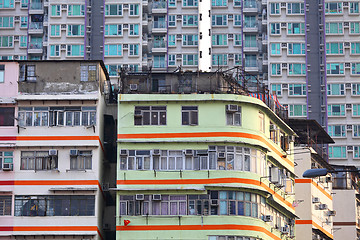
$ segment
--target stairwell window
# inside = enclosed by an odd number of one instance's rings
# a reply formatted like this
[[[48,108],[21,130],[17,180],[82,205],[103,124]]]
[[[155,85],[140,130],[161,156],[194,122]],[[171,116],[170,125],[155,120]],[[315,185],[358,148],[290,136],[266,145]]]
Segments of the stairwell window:
[[[92,150],[82,151],[81,150],[76,152],[78,153],[75,155],[70,156],[70,169],[73,170],[83,170],[92,169]]]
[[[198,106],[182,106],[182,125],[198,125]]]

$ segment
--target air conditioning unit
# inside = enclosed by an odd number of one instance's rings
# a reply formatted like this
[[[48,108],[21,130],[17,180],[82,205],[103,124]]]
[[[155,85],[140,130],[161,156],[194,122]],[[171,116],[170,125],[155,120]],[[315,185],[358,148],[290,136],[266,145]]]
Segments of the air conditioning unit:
[[[235,58],[234,57],[234,54],[228,54],[228,58],[231,59]]]
[[[110,224],[106,223],[104,223],[103,226],[103,230],[110,230]]]
[[[352,125],[347,125],[347,130],[352,130]]]
[[[329,210],[328,212],[328,216],[336,216],[336,211],[334,210]]]
[[[230,104],[226,105],[226,111],[229,112],[237,112],[238,110],[238,105],[233,104]]]
[[[185,149],[184,152],[185,156],[193,156],[194,155],[194,151],[191,149]]]
[[[13,169],[13,164],[11,163],[3,163],[3,167],[2,170],[5,171],[12,171]]]
[[[152,200],[155,201],[161,201],[162,199],[162,198],[161,194],[153,194],[152,196]]]
[[[353,151],[353,146],[347,146],[347,151]]]
[[[66,24],[62,24],[61,27],[61,29],[66,29]]]
[[[65,9],[63,10],[67,9],[67,5],[66,4],[62,4],[62,9]]]
[[[282,68],[287,68],[287,63],[283,63],[281,64]]]
[[[135,196],[135,200],[139,201],[143,201],[144,199],[144,194],[136,194]]]
[[[273,220],[273,216],[271,215],[265,215],[263,220],[266,222],[272,222]]]
[[[124,4],[123,7],[124,9],[128,9],[129,8],[129,4]]]
[[[271,170],[271,174],[270,181],[275,184],[279,184],[280,183],[280,179],[279,168],[275,167],[271,167],[270,172]]]
[[[347,89],[351,89],[351,83],[345,83],[345,88]]]
[[[272,131],[276,130],[276,125],[272,124],[270,124],[270,131]]]
[[[281,229],[281,233],[286,234],[290,233],[289,232],[289,227],[281,227],[280,231]]]
[[[57,150],[55,149],[50,149],[48,154],[50,155],[48,156],[57,156],[58,154]]]
[[[123,49],[128,49],[128,44],[123,44]]]
[[[138,90],[138,84],[130,84],[130,89],[131,91],[135,91]]]
[[[182,20],[182,15],[177,15],[177,17],[175,17],[179,20]]]
[[[281,7],[286,7],[286,3],[284,1],[282,4],[281,2]]]
[[[71,149],[70,152],[70,156],[78,156],[79,153],[77,149]]]
[[[226,153],[224,152],[218,152],[218,158],[221,159],[225,159],[226,157]]]
[[[107,182],[105,183],[103,183],[102,186],[102,190],[105,191],[109,191],[110,184]]]
[[[328,208],[327,204],[319,204],[318,207],[319,210],[326,210]]]
[[[178,39],[182,39],[182,34],[177,34],[176,37]]]
[[[128,150],[126,149],[120,149],[120,156],[127,156],[128,154]]]
[[[211,206],[218,206],[218,204],[219,204],[217,199],[212,199],[210,203]]]
[[[318,197],[313,197],[312,199],[312,203],[320,203],[320,198]]]
[[[352,108],[352,104],[346,104],[346,109],[351,109]]]
[[[140,110],[135,110],[134,112],[134,116],[140,118],[142,117],[142,111]]]
[[[160,149],[153,149],[152,151],[152,155],[155,156],[160,156],[161,154],[159,153],[161,153]]]
[[[349,26],[349,22],[344,22],[344,27],[348,27]]]
[[[61,49],[66,49],[66,45],[64,44],[62,44],[61,47]]]
[[[228,39],[233,39],[233,36],[235,35],[231,34],[228,34]]]
[[[287,23],[281,23],[281,27],[286,27]]]
[[[129,25],[128,27],[128,24],[123,24],[123,29],[128,29]]]

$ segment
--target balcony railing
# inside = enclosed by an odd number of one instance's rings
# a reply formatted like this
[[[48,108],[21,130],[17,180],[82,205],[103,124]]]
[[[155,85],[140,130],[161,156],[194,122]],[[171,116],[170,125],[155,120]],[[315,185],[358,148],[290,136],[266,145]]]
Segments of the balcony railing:
[[[166,1],[154,1],[152,5],[152,8],[155,9],[165,9],[166,7]]]
[[[257,8],[257,4],[256,1],[244,1],[243,3],[243,7],[246,8]]]
[[[154,41],[153,47],[156,48],[165,48],[166,46],[166,42],[164,41]]]
[[[30,5],[30,9],[33,10],[42,10],[43,8],[43,4],[40,2],[32,2]]]
[[[29,25],[29,29],[42,30],[43,28],[43,23],[41,22],[31,22]]]
[[[42,49],[43,45],[42,47],[42,43],[34,43],[30,42],[29,44],[29,48],[32,49]]]
[[[155,21],[153,25],[153,28],[166,28],[166,23],[164,20],[163,22]]]

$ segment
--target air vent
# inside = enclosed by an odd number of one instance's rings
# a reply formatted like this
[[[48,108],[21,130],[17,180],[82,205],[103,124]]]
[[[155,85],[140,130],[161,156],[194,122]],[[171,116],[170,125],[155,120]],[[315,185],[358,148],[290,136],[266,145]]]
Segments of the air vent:
[[[144,194],[136,194],[135,196],[135,200],[139,201],[143,201],[144,199]]]

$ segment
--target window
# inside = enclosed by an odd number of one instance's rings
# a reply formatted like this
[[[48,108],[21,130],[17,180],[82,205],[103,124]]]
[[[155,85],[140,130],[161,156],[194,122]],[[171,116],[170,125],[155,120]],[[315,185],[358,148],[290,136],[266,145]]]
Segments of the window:
[[[288,43],[288,55],[304,55],[305,53],[305,44],[303,43]]]
[[[198,64],[198,55],[196,54],[183,54],[183,65],[186,66],[197,66]]]
[[[212,0],[212,6],[227,6],[227,0]]]
[[[166,125],[166,106],[135,106],[134,119],[134,125]]]
[[[263,132],[264,134],[265,130],[265,117],[264,113],[260,112],[259,113],[258,117],[259,121],[259,131]]]
[[[106,25],[105,26],[105,36],[121,36],[122,34],[122,25],[120,24],[108,24]]]
[[[20,24],[20,28],[27,28],[28,26],[28,17],[26,16],[21,16]]]
[[[186,34],[187,35],[183,35],[183,40],[182,45],[185,46],[198,46],[198,35]]]
[[[166,28],[166,23],[165,16],[154,16],[153,28]]]
[[[234,4],[235,8],[237,6],[239,6],[240,8],[242,0],[234,0]]]
[[[341,14],[343,11],[342,6],[342,2],[329,2],[325,3],[325,13],[328,14]]]
[[[271,93],[275,95],[280,96],[282,95],[282,88],[281,84],[271,84]]]
[[[67,56],[84,56],[84,45],[67,45]]]
[[[287,14],[304,14],[304,3],[287,3]]]
[[[176,46],[176,35],[168,35],[168,46]]]
[[[165,68],[166,66],[166,60],[165,55],[154,55],[153,58],[154,59],[153,66],[155,68]]]
[[[139,44],[129,44],[129,56],[139,56]]]
[[[360,42],[355,42],[357,43],[352,42],[351,45],[351,54],[360,54]]]
[[[271,55],[281,55],[281,44],[279,43],[272,43],[270,44],[271,50]]]
[[[176,64],[176,55],[174,54],[168,54],[168,66],[175,66]]]
[[[20,68],[20,72],[19,81],[36,81],[36,76],[35,65],[22,65]]]
[[[85,14],[85,5],[68,5],[68,16],[84,16]]]
[[[261,240],[258,238],[252,237],[240,236],[236,236],[230,235],[232,236],[209,236],[208,240],[236,240],[234,239],[239,240]]]
[[[234,59],[235,63],[235,66],[241,66],[242,64],[242,54],[234,54],[234,57],[235,61]]]
[[[168,25],[171,27],[175,27],[176,25],[176,15],[169,15],[168,18]]]
[[[359,2],[350,2],[350,14],[355,14],[359,13]]]
[[[105,16],[122,16],[122,4],[106,4],[105,7]]]
[[[118,75],[118,71],[122,70],[121,69],[121,65],[106,65],[107,70],[109,74],[109,76],[116,76]]]
[[[53,156],[54,155],[49,156],[49,151],[21,151],[21,163],[20,170],[56,170],[58,167],[58,159],[57,155]]]
[[[227,34],[214,34],[216,35],[212,35],[212,45],[215,46],[227,46],[228,42],[227,41]]]
[[[270,34],[277,35],[281,34],[280,33],[280,23],[270,23]]]
[[[329,158],[343,158],[343,159],[347,158],[346,150],[346,146],[329,146]]]
[[[129,24],[129,36],[138,36],[139,34],[139,24]]]
[[[68,25],[67,34],[67,36],[83,36],[84,34],[84,25]]]
[[[244,45],[245,43],[245,47],[252,48],[257,48],[258,46],[257,40],[257,36],[255,35],[245,35],[245,39],[243,40],[245,40]]]
[[[46,196],[15,196],[15,216],[95,216],[95,196],[87,195],[54,195]]]
[[[196,15],[183,15],[183,26],[197,26],[198,24],[198,16]]]
[[[329,24],[329,22],[325,24],[326,32],[326,34],[343,34],[343,23],[341,22],[330,22]]]
[[[212,15],[212,26],[227,26],[227,15]]]
[[[326,43],[326,54],[344,54],[343,43],[339,42],[334,42],[330,43]]]
[[[345,116],[345,105],[341,104],[332,104],[334,105],[329,104],[328,107],[328,116]]]
[[[14,26],[14,18],[12,17],[0,17],[0,28],[13,28]]]
[[[288,23],[288,34],[290,35],[301,34],[305,34],[305,30],[304,23]]]
[[[356,83],[358,84],[352,84],[352,95],[360,95],[360,84]]]
[[[336,96],[345,95],[345,93],[344,84],[327,84],[327,93],[328,95],[332,95]]]
[[[289,113],[290,117],[306,117],[307,115],[307,109],[306,105],[289,105]]]
[[[59,57],[60,55],[60,45],[50,45],[50,56],[53,57]]]
[[[360,159],[360,146],[354,146],[354,153],[353,157],[358,159],[359,157]]]
[[[350,34],[359,34],[360,32],[360,23],[358,22],[350,22]]]
[[[0,170],[4,168],[4,164],[9,164],[11,169],[12,169],[13,159],[13,152],[11,151],[0,151]],[[1,212],[1,208],[0,207],[0,212]],[[1,216],[1,213],[0,214]]]
[[[77,150],[77,155],[70,156],[70,169],[73,170],[81,170],[92,169],[92,150],[86,151],[79,150],[78,152]]]
[[[240,34],[234,34],[234,45],[237,46],[241,46],[242,44],[242,35]]]
[[[281,68],[281,64],[277,63],[275,64],[271,64],[271,75],[274,76],[281,76],[282,74]]]
[[[2,48],[6,48],[13,47],[13,36],[0,36],[0,47]]]
[[[212,54],[212,66],[221,66],[219,65],[223,66],[227,65],[228,61],[227,63],[227,54]]]
[[[360,116],[360,104],[352,104],[352,115],[355,116]]]
[[[346,137],[346,130],[345,125],[328,125],[328,134],[332,137]]]
[[[60,26],[59,24],[55,25],[50,25],[50,36],[53,37],[59,37],[61,35]]]
[[[96,124],[96,107],[84,107],[71,106],[67,107],[19,107],[19,126],[64,126],[65,123],[67,127],[68,126],[88,126]]]
[[[241,21],[242,23],[241,19],[241,15],[237,14],[235,14],[234,17],[234,26],[241,26]]]
[[[305,64],[295,63],[290,63],[289,66],[289,75],[306,75],[306,66]]]
[[[182,125],[198,125],[198,106],[182,106]]]
[[[327,74],[332,75],[337,75],[344,74],[344,64],[342,63],[327,63],[326,66],[327,70],[326,68]]]
[[[353,75],[357,74],[360,74],[360,63],[352,63],[351,68],[352,69],[351,74],[355,74]]]
[[[198,6],[198,0],[183,0],[183,6],[186,7],[188,6],[193,7],[194,6]]]
[[[80,75],[81,79],[80,79],[82,82],[87,81],[96,81],[97,77],[97,66],[95,65],[81,65],[81,71]]]
[[[28,0],[21,0],[21,8],[28,8]]]
[[[0,83],[4,83],[5,79],[5,65],[0,65]]]
[[[256,54],[246,54],[245,57],[245,67],[255,67],[253,68],[257,67],[257,58]]]
[[[353,137],[360,137],[360,125],[353,125]]]
[[[120,44],[106,44],[105,46],[105,50],[104,55],[107,56],[122,56],[122,45]]]
[[[227,125],[230,125],[241,126],[241,106],[233,105],[226,105],[226,121]],[[228,106],[233,106],[233,109],[229,109],[231,108]]]
[[[129,7],[130,8],[129,15],[132,16],[139,16],[139,4],[130,4]]]
[[[289,95],[292,96],[306,96],[306,84],[289,84]]]
[[[279,15],[280,13],[280,3],[270,3],[270,14],[273,15]]]
[[[51,16],[53,17],[57,17],[61,16],[61,5],[51,5]]]
[[[12,199],[12,195],[6,196],[2,195],[4,196],[0,196],[0,216],[2,216],[11,215]]]
[[[245,15],[244,18],[244,28],[257,28],[258,21],[256,17],[257,16],[249,16]]]
[[[168,6],[171,7],[176,7],[176,0],[168,0]]]

